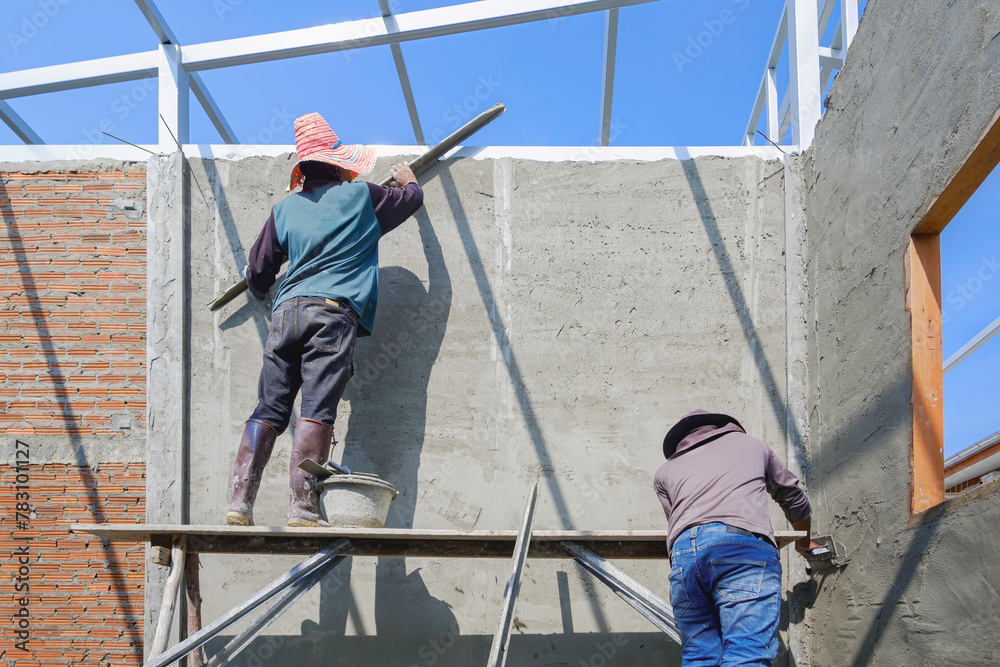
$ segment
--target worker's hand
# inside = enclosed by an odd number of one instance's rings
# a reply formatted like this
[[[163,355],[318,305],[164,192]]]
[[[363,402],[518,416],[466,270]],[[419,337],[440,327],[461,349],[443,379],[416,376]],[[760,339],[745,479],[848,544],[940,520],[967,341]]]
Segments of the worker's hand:
[[[808,559],[813,558],[812,549],[824,546],[812,541],[808,538],[803,538],[805,539],[797,540],[795,545],[796,551],[805,558]]]
[[[408,162],[404,162],[395,165],[391,168],[390,173],[392,179],[389,183],[390,187],[402,187],[409,183],[416,183],[416,179],[414,174],[410,168]]]
[[[811,549],[816,546],[821,546],[812,542],[809,536],[811,533],[811,517],[807,517],[806,519],[791,523],[793,530],[805,532],[806,536],[795,541],[795,548],[800,554],[807,559],[811,557]]]

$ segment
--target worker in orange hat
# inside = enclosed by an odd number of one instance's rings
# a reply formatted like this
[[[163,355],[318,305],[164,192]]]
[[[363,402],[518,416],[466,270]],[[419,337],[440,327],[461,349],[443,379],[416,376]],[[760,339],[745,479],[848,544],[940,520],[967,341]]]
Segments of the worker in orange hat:
[[[390,188],[354,179],[372,170],[376,156],[371,146],[344,144],[320,114],[314,112],[297,118],[294,124],[297,161],[292,170],[289,189],[302,188],[275,205],[249,254],[246,276],[249,289],[259,300],[266,297],[286,257],[289,261],[287,272],[276,293],[258,386],[258,404],[246,424],[234,466],[231,501],[226,518],[227,525],[253,525],[253,503],[276,438],[288,427],[296,395],[301,391],[300,417],[294,422],[290,467],[290,501],[287,525],[302,527],[326,526],[313,477],[298,467],[307,457],[323,465],[329,456],[338,404],[354,371],[352,362],[356,338],[372,334],[378,295],[378,241],[421,208],[424,195],[407,163],[392,166]]]

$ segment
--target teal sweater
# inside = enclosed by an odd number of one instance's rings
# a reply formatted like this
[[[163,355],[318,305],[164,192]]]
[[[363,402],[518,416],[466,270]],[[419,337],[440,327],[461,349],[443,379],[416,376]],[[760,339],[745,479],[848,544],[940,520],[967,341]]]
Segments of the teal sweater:
[[[271,215],[250,253],[247,277],[252,292],[259,297],[264,296],[274,281],[284,256],[289,260],[287,272],[274,300],[274,306],[294,297],[322,297],[347,302],[358,316],[361,336],[369,335],[373,328],[378,296],[378,241],[421,207],[423,195],[419,185],[414,183],[401,188],[387,188],[364,182],[325,181],[316,184],[307,182],[302,191],[289,196],[274,206]]]

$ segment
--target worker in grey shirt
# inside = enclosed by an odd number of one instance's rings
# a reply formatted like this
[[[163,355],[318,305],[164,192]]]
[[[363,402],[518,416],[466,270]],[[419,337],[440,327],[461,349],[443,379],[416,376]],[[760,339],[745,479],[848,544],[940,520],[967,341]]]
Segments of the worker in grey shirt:
[[[739,422],[731,416],[695,409],[670,429],[663,441],[663,453],[667,460],[655,474],[654,486],[669,522],[668,547],[671,556],[670,597],[682,638],[683,666],[771,665],[777,650],[777,634],[781,597],[781,566],[768,511],[767,493],[778,503],[795,530],[810,531],[811,506],[797,479],[763,442],[746,434]],[[805,557],[813,545],[807,536],[796,542],[796,549]]]

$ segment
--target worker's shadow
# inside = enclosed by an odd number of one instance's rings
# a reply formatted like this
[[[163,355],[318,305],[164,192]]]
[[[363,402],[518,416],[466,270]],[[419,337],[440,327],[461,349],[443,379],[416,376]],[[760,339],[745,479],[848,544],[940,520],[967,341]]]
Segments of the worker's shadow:
[[[375,473],[395,486],[400,495],[390,506],[386,528],[412,528],[418,489],[418,473],[425,434],[428,380],[441,346],[451,306],[452,288],[441,247],[424,208],[415,215],[428,266],[427,286],[412,272],[397,266],[380,269],[379,306],[373,335],[359,340],[355,355],[355,375],[343,399],[351,403],[342,461],[354,471]],[[448,604],[430,595],[418,569],[407,575],[405,558],[379,557],[376,567],[375,614],[376,633],[383,639],[391,639],[392,655],[398,657],[411,644],[415,655],[420,646],[443,633],[457,634],[457,622]],[[332,658],[339,654],[337,644],[351,640],[344,636],[349,615],[358,635],[371,635],[371,629],[364,627],[350,588],[351,558],[347,560],[322,581],[319,630],[325,636],[326,654]],[[370,647],[373,651],[390,643],[382,641]],[[364,582],[354,588],[365,590]]]

